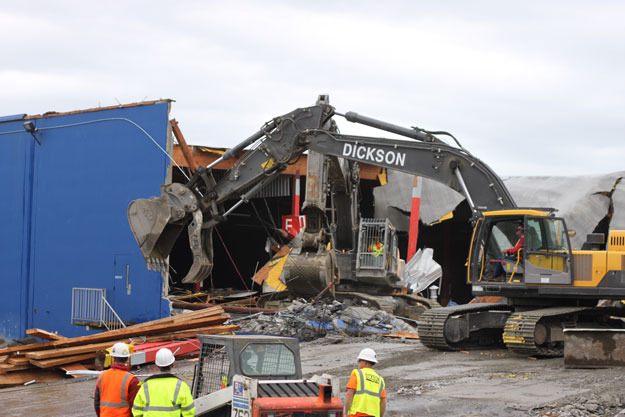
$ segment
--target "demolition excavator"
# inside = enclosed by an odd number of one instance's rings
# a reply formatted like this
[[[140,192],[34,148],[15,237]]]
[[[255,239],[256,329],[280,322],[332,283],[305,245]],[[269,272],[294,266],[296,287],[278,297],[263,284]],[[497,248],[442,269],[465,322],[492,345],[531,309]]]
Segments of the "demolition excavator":
[[[212,229],[278,176],[282,170],[305,152],[310,152],[309,163],[323,164],[329,189],[318,187],[316,192],[331,196],[329,216],[322,196],[307,196],[304,212],[308,217],[306,229],[298,236],[292,270],[287,273],[288,289],[304,295],[314,295],[331,288],[336,294],[392,303],[394,312],[417,309],[420,314],[418,330],[422,343],[437,349],[455,350],[504,342],[509,349],[528,355],[558,356],[562,354],[563,328],[579,326],[614,326],[614,317],[625,315],[621,309],[596,307],[600,299],[625,299],[625,231],[611,231],[606,250],[574,251],[570,248],[569,232],[563,219],[556,217],[553,209],[518,207],[501,179],[485,164],[456,142],[453,146],[439,138],[449,133],[402,127],[350,112],[339,114],[329,103],[327,96],[321,96],[314,106],[298,109],[265,123],[259,131],[225,153],[210,165],[198,170],[186,184],[173,183],[162,186],[161,196],[130,202],[128,213],[130,226],[150,269],[167,272],[169,255],[177,238],[186,227],[194,262],[183,282],[200,282],[210,274],[212,267]],[[402,293],[398,284],[395,231],[390,223],[358,218],[355,208],[357,182],[355,165],[362,162],[435,180],[461,193],[471,209],[474,228],[467,265],[467,280],[476,295],[504,296],[507,302],[440,307],[420,297]],[[404,140],[347,135],[337,132],[334,116],[409,138]],[[234,157],[246,148],[245,153],[219,181],[211,170],[220,162]],[[381,256],[370,248],[378,241],[386,248]],[[227,208],[225,202],[237,196],[239,201]],[[506,254],[512,246],[518,247],[512,256]],[[524,239],[516,238],[519,229]]]

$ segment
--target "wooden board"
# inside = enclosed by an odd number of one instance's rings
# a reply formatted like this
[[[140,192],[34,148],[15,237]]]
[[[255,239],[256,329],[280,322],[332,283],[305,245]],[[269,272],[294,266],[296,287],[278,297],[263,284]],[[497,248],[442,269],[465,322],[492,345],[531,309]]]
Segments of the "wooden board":
[[[26,334],[28,335],[37,337],[48,340],[59,340],[66,339],[66,337],[41,329],[37,328],[26,329]]]
[[[60,369],[66,372],[68,371],[79,370],[88,370],[88,368],[82,364],[78,363],[75,363],[71,364],[67,364],[59,367],[59,370]],[[87,376],[85,375],[70,375],[70,377],[75,378],[81,378]]]
[[[20,371],[30,369],[34,368],[33,367],[30,363],[21,365],[17,365],[5,363],[1,364],[0,365],[0,374],[4,374],[4,373]]]
[[[239,329],[239,326],[235,325],[224,325],[222,326],[214,326],[203,328],[198,328],[185,331],[171,333],[167,334],[151,336],[147,338],[147,341],[152,342],[166,341],[179,340],[191,338],[195,338],[201,334],[214,334],[229,333]]]
[[[57,372],[44,370],[28,370],[24,371],[19,371],[0,375],[0,387],[8,387],[17,385],[21,385],[32,380],[39,382],[46,382],[64,379],[64,377]]]
[[[30,363],[40,368],[50,368],[57,367],[61,365],[69,364],[84,361],[95,358],[96,354],[93,352],[84,354],[44,360],[39,360],[31,359]]]
[[[60,348],[49,350],[31,352],[27,352],[24,354],[26,358],[30,359],[41,360],[75,355],[89,353],[93,353],[99,350],[109,349],[115,343],[107,341],[95,344],[88,344],[65,348]]]
[[[27,364],[29,363],[29,359],[23,356],[17,356],[13,357],[10,357],[7,362],[8,363],[14,365],[22,365]]]
[[[404,331],[396,331],[391,333],[383,335],[385,337],[397,338],[408,339],[416,340],[420,338],[419,337],[417,333],[408,332]]]

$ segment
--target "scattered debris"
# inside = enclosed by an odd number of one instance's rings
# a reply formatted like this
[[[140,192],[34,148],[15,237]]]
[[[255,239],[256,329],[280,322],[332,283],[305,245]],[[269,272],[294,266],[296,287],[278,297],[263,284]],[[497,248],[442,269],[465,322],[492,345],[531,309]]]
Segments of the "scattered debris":
[[[416,386],[404,386],[400,387],[397,391],[397,395],[404,396],[421,395],[422,393],[421,389],[420,387],[415,385]]]
[[[272,314],[278,311],[277,309],[265,308],[257,307],[258,299],[257,292],[253,291],[241,292],[231,292],[227,290],[211,293],[201,292],[170,297],[173,308],[185,310],[200,310],[213,307],[219,305],[226,313],[242,314],[263,313],[268,314]]]
[[[564,403],[553,404],[534,409],[531,415],[543,417],[613,417],[611,416],[625,417],[625,410],[622,409],[625,405],[625,396],[605,394],[599,394],[586,398],[578,398],[580,397],[571,398]]]
[[[414,329],[404,321],[386,312],[358,306],[348,306],[336,300],[332,302],[309,303],[303,300],[295,300],[287,309],[271,315],[259,314],[237,320],[242,330],[253,333],[296,337],[303,341],[307,341],[333,334],[355,336],[376,335],[384,335],[399,332],[416,335]]]
[[[80,370],[95,369],[95,359],[99,352],[108,348],[117,341],[131,342],[135,347],[134,359],[136,364],[152,361],[157,347],[166,344],[176,345],[179,355],[199,350],[199,345],[195,339],[198,333],[207,334],[216,334],[235,331],[239,326],[223,324],[229,317],[220,306],[213,307],[189,313],[181,314],[114,330],[73,338],[60,337],[40,329],[29,329],[29,334],[36,334],[45,339],[56,338],[58,339],[8,347],[0,350],[0,356],[7,359],[0,364],[0,387],[4,387],[23,384],[32,380],[41,381],[50,381],[64,378],[58,370]],[[190,339],[195,341],[182,342],[172,343],[172,341]]]

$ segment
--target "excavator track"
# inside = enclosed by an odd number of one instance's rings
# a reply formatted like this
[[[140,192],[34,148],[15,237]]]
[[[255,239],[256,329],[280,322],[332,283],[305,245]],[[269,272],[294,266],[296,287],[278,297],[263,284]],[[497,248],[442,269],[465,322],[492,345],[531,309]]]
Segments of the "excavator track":
[[[574,323],[578,314],[586,312],[593,312],[594,308],[584,307],[553,307],[541,309],[515,313],[510,316],[504,327],[503,340],[507,348],[512,352],[526,356],[559,357],[563,355],[563,342],[544,341],[540,339],[545,339],[543,328],[547,328],[549,324],[556,322],[559,327],[561,327],[568,322]]]
[[[484,339],[480,338],[479,331],[469,335],[467,339],[456,341],[451,340],[448,338],[450,319],[457,317],[467,316],[471,314],[482,314],[494,311],[504,315],[510,312],[510,307],[504,304],[494,303],[476,303],[449,307],[435,308],[427,311],[422,314],[419,320],[418,327],[418,332],[421,342],[426,346],[434,349],[450,351],[464,349],[477,346],[484,347]],[[487,329],[492,333],[492,328]],[[493,344],[498,343],[493,340]]]

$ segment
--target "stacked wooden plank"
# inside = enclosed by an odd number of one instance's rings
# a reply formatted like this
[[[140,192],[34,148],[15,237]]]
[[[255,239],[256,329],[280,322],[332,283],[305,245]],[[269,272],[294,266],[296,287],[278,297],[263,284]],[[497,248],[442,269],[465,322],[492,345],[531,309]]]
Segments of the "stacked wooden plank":
[[[193,338],[200,334],[215,334],[235,331],[237,326],[223,324],[229,317],[220,306],[213,306],[201,310],[134,325],[123,328],[80,337],[68,338],[38,329],[29,329],[28,333],[49,341],[29,344],[0,349],[0,387],[22,384],[32,380],[51,380],[56,376],[60,379],[63,375],[59,372],[49,372],[49,370],[72,369],[80,369],[80,366],[92,367],[97,352],[108,348],[118,341],[135,344]]]

